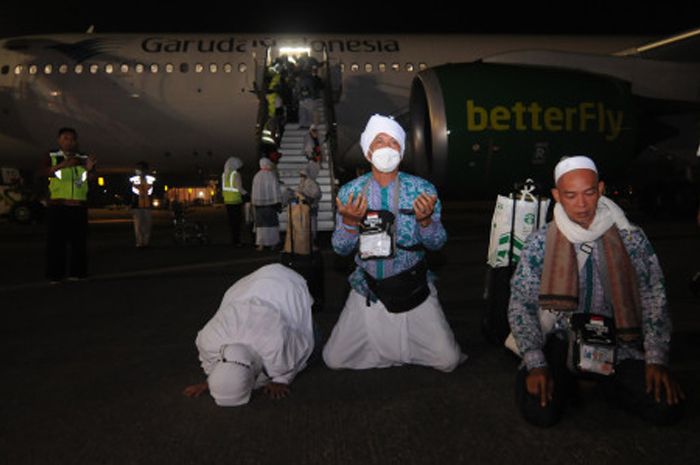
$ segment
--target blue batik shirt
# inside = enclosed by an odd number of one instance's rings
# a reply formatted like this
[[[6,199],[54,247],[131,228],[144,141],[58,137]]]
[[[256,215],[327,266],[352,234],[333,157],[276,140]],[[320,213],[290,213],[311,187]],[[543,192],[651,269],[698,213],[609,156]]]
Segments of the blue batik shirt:
[[[424,228],[419,225],[414,214],[407,214],[408,210],[413,212],[413,203],[420,194],[437,195],[437,190],[431,183],[419,177],[399,172],[397,178],[385,187],[381,187],[370,172],[346,184],[340,190],[337,197],[346,205],[351,192],[355,200],[359,194],[367,194],[368,210],[393,210],[395,203],[394,198],[396,190],[395,182],[399,182],[399,212],[397,221],[395,242],[404,247],[421,245],[428,250],[438,250],[443,246],[447,238],[446,232],[441,222],[441,200],[436,201],[431,224]],[[425,257],[425,250],[406,250],[396,247],[393,258],[362,260],[357,253],[354,260],[358,266],[350,276],[349,280],[351,287],[363,296],[369,296],[372,301],[376,300],[368,289],[362,269],[376,279],[384,279],[410,269]],[[357,251],[359,243],[359,234],[353,234],[344,228],[341,215],[337,213],[335,230],[332,237],[332,246],[337,254],[348,255]],[[429,273],[429,279],[434,280],[433,276]]]
[[[666,296],[663,274],[657,257],[650,242],[641,229],[637,228],[632,230],[619,230],[625,249],[636,272],[641,305],[643,341],[643,347],[628,343],[618,343],[617,362],[629,359],[645,360],[647,364],[667,364],[672,328]],[[545,337],[542,333],[538,314],[540,285],[543,270],[547,227],[555,227],[551,222],[530,235],[525,243],[511,282],[511,294],[509,306],[509,323],[518,348],[528,369],[547,366],[544,354]],[[598,271],[601,260],[599,247],[595,247],[579,274],[579,307],[574,313],[590,312],[614,318],[614,311],[606,301],[601,277]],[[555,312],[556,318],[554,333],[563,336],[569,328],[568,312]]]

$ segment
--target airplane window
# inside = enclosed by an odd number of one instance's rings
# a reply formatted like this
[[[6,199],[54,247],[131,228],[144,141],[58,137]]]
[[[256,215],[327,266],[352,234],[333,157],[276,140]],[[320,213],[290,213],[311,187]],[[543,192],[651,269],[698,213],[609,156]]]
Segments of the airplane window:
[[[174,69],[174,65],[170,63],[167,63],[165,66],[165,72],[171,74],[169,73],[173,73]]]
[[[129,65],[124,63],[125,64],[121,64],[120,69],[121,73],[126,74],[129,72]]]
[[[373,70],[373,65],[370,63],[365,63],[364,70],[365,68],[365,72],[371,73]]]
[[[112,74],[114,71],[114,65],[112,64],[106,64],[104,68],[105,73],[110,74]]]
[[[420,71],[427,69],[427,64],[425,63],[419,63],[419,70],[422,70]]]
[[[52,74],[53,70],[53,66],[50,64],[46,64],[44,68],[44,74],[48,74],[46,75]]]
[[[195,66],[195,73],[199,73],[203,72],[204,68],[204,66],[200,63],[196,63]]]
[[[409,72],[413,72],[414,70],[414,65],[411,63],[406,63],[405,68],[405,70]]]
[[[21,74],[21,73],[23,70],[23,66],[21,65],[17,65],[15,68],[14,73],[17,75]]]
[[[382,62],[378,64],[378,70],[381,72],[385,72],[386,70],[386,64]]]
[[[8,65],[4,65],[1,71],[3,75],[4,75],[8,74],[9,70],[9,66]]]
[[[60,74],[66,74],[68,71],[68,65],[64,64],[60,65],[58,70]]]
[[[186,63],[181,63],[180,66],[180,72],[183,73],[187,73],[189,70],[189,65]]]
[[[159,72],[159,65],[157,64],[151,64],[150,67],[150,72],[154,74]]]
[[[82,74],[84,67],[82,64],[76,64],[74,68],[74,72],[77,74]]]
[[[29,74],[33,74],[32,75],[37,73],[38,67],[35,65],[31,65],[29,68]]]
[[[244,63],[239,63],[238,67],[238,71],[242,73],[246,72],[247,70],[247,65]]]
[[[393,71],[400,71],[400,64],[398,63],[392,63],[391,67]]]
[[[136,73],[140,74],[143,73],[144,69],[144,65],[140,63],[138,63],[135,65],[135,69]]]
[[[353,72],[357,72],[359,69],[359,65],[356,63],[352,63],[351,66],[351,71]]]
[[[93,65],[90,65],[89,70],[91,74],[95,74],[97,73],[99,69],[99,65],[95,64],[91,64]]]
[[[218,65],[214,63],[212,63],[209,65],[209,69],[210,73],[217,73],[218,71]]]

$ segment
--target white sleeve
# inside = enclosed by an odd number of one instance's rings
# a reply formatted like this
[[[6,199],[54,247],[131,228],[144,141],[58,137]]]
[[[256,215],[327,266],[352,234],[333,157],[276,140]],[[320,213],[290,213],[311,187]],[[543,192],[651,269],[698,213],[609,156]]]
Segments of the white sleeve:
[[[313,342],[302,336],[299,332],[288,327],[284,327],[284,335],[269,338],[259,349],[259,353],[262,359],[266,372],[273,382],[286,384],[290,384],[299,372],[305,368],[308,359],[313,349]]]

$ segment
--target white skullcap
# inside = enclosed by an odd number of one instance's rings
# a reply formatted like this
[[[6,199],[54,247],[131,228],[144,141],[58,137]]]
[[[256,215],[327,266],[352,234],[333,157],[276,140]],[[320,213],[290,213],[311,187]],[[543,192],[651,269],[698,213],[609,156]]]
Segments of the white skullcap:
[[[590,170],[598,173],[596,166],[592,159],[586,156],[572,156],[570,157],[565,157],[555,166],[554,175],[555,186],[561,176],[573,170],[584,169]]]
[[[223,347],[221,352],[223,360],[216,365],[208,377],[209,390],[218,406],[237,406],[245,404],[249,401],[257,377],[261,368],[259,357],[247,346],[243,344],[230,344]]]
[[[364,131],[361,135],[360,144],[364,155],[367,157],[370,146],[373,141],[378,134],[383,133],[387,134],[395,139],[400,144],[400,154],[403,159],[405,144],[405,132],[401,126],[392,118],[376,114],[369,119],[369,120]]]

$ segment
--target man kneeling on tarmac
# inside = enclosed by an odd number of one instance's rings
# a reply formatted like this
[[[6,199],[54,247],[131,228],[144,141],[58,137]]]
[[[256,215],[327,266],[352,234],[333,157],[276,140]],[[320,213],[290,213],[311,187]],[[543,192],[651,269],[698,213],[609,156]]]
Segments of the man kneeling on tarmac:
[[[577,156],[563,159],[555,168],[553,196],[556,201],[553,221],[529,236],[525,244],[511,283],[509,321],[518,350],[524,361],[516,380],[516,401],[526,421],[539,426],[551,426],[561,418],[566,402],[574,396],[580,378],[594,379],[610,401],[654,424],[670,424],[679,420],[684,394],[668,369],[671,327],[661,267],[649,241],[641,229],[631,224],[617,205],[603,195],[604,183],[599,180],[596,166],[589,157]]]

